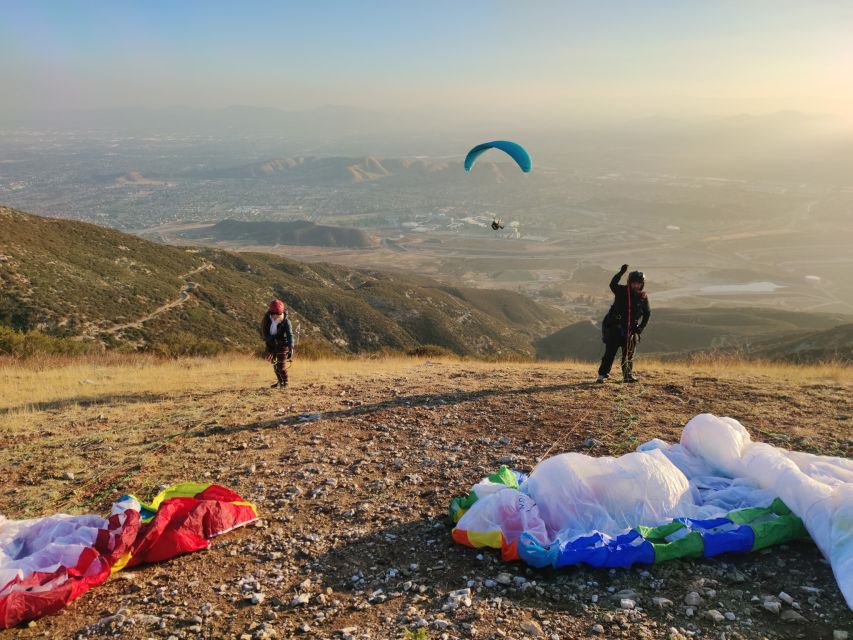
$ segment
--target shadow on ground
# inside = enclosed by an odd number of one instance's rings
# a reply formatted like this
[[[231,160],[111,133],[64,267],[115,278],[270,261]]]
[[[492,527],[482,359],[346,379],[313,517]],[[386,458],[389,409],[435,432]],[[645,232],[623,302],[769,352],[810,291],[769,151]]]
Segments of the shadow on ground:
[[[87,407],[103,405],[131,404],[162,401],[166,396],[159,394],[128,394],[124,395],[108,394],[92,397],[81,398],[77,397],[66,398],[50,401],[24,404],[0,409],[0,415],[5,415],[21,411],[41,411],[58,410],[72,406]]]
[[[602,388],[594,383],[583,382],[578,383],[517,388],[491,389],[445,393],[401,396],[367,405],[355,406],[350,408],[324,412],[295,414],[271,420],[243,424],[227,425],[216,425],[193,434],[197,437],[219,434],[232,434],[237,432],[296,425],[321,420],[347,418],[368,415],[390,409],[403,407],[408,408],[426,406],[445,406],[487,398],[510,397],[542,393],[565,392],[585,389]]]

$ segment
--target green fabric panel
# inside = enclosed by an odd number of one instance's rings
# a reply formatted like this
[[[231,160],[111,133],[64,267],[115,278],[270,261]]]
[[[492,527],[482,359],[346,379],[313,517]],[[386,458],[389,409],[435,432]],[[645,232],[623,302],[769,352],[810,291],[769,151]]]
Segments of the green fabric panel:
[[[783,516],[792,515],[792,511],[787,507],[781,499],[776,498],[770,506],[769,509],[774,513],[778,515]]]
[[[701,535],[694,531],[679,540],[657,544],[652,542],[655,555],[655,563],[663,562],[680,558],[693,558],[702,557],[704,552],[704,544]]]
[[[509,469],[505,466],[502,465],[497,473],[488,476],[488,480],[492,482],[502,484],[510,488],[517,489],[519,488],[516,475]]]
[[[467,496],[454,498],[450,503],[449,512],[449,516],[454,523],[458,522],[463,512],[472,506],[478,499],[474,492],[470,492]]]
[[[769,507],[765,508],[749,508],[733,511],[725,516],[737,524],[749,524],[758,518],[773,514],[779,516],[788,516],[792,515],[791,510],[786,506],[782,500],[776,497]]]
[[[757,508],[748,508],[735,511],[729,513],[725,516],[736,524],[748,524],[757,519],[772,513],[769,508]]]
[[[771,520],[751,525],[755,535],[752,551],[756,551],[770,546],[784,543],[795,540],[808,538],[809,535],[801,519],[792,515],[781,515]]]
[[[449,517],[455,524],[461,517],[461,513],[471,507],[478,499],[477,495],[472,491],[467,496],[453,498],[449,507]],[[487,478],[490,481],[497,484],[501,484],[509,488],[518,489],[519,487],[516,475],[506,466],[502,465],[498,471]]]
[[[643,537],[653,543],[669,544],[665,540],[666,537],[679,530],[686,527],[683,523],[674,521],[668,524],[655,527],[638,526],[636,529]]]

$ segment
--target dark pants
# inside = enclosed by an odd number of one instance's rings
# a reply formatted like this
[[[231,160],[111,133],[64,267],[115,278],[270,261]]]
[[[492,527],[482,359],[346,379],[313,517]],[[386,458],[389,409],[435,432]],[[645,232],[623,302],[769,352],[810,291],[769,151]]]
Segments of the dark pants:
[[[288,373],[285,365],[290,352],[289,347],[285,344],[275,344],[268,347],[268,354],[272,356],[272,364],[278,382],[283,384],[288,382]]]
[[[607,332],[604,338],[605,350],[598,373],[601,376],[609,375],[615,358],[617,353],[621,350],[621,366],[623,377],[627,377],[632,374],[633,366],[633,358],[636,347],[636,337],[632,335],[630,341],[618,331]]]

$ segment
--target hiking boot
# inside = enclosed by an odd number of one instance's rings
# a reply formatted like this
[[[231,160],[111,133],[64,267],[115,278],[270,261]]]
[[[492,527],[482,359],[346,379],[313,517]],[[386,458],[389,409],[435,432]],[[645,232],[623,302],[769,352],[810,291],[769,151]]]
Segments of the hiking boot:
[[[624,377],[623,383],[635,383],[639,382],[639,379],[632,374],[629,374]]]
[[[275,382],[277,383],[272,384],[270,388],[277,388],[281,386],[281,383],[279,382]]]
[[[605,375],[598,375],[596,382],[597,384],[601,384],[605,383],[605,382],[609,376]]]

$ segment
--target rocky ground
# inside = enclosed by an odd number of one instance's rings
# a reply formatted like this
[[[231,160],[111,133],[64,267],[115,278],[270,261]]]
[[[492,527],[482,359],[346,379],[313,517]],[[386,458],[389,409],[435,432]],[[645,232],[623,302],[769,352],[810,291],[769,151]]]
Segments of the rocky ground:
[[[793,544],[749,555],[610,570],[534,571],[452,543],[446,514],[449,501],[504,462],[528,472],[545,452],[582,450],[595,455],[620,454],[653,437],[676,440],[685,421],[703,410],[739,418],[757,439],[792,448],[849,457],[853,448],[853,397],[848,378],[814,380],[732,370],[698,374],[684,369],[652,368],[638,385],[592,385],[590,367],[416,361],[405,364],[313,375],[311,362],[298,362],[290,389],[280,392],[255,383],[248,389],[232,380],[213,390],[123,396],[108,403],[47,403],[21,418],[21,429],[0,431],[0,513],[16,518],[59,510],[107,512],[111,499],[128,490],[146,496],[162,485],[186,479],[215,481],[239,492],[258,506],[262,520],[216,540],[209,550],[120,573],[55,615],[0,634],[7,637],[241,638],[671,638],[845,638],[853,635],[853,613],[846,607],[827,563],[811,543]]]

